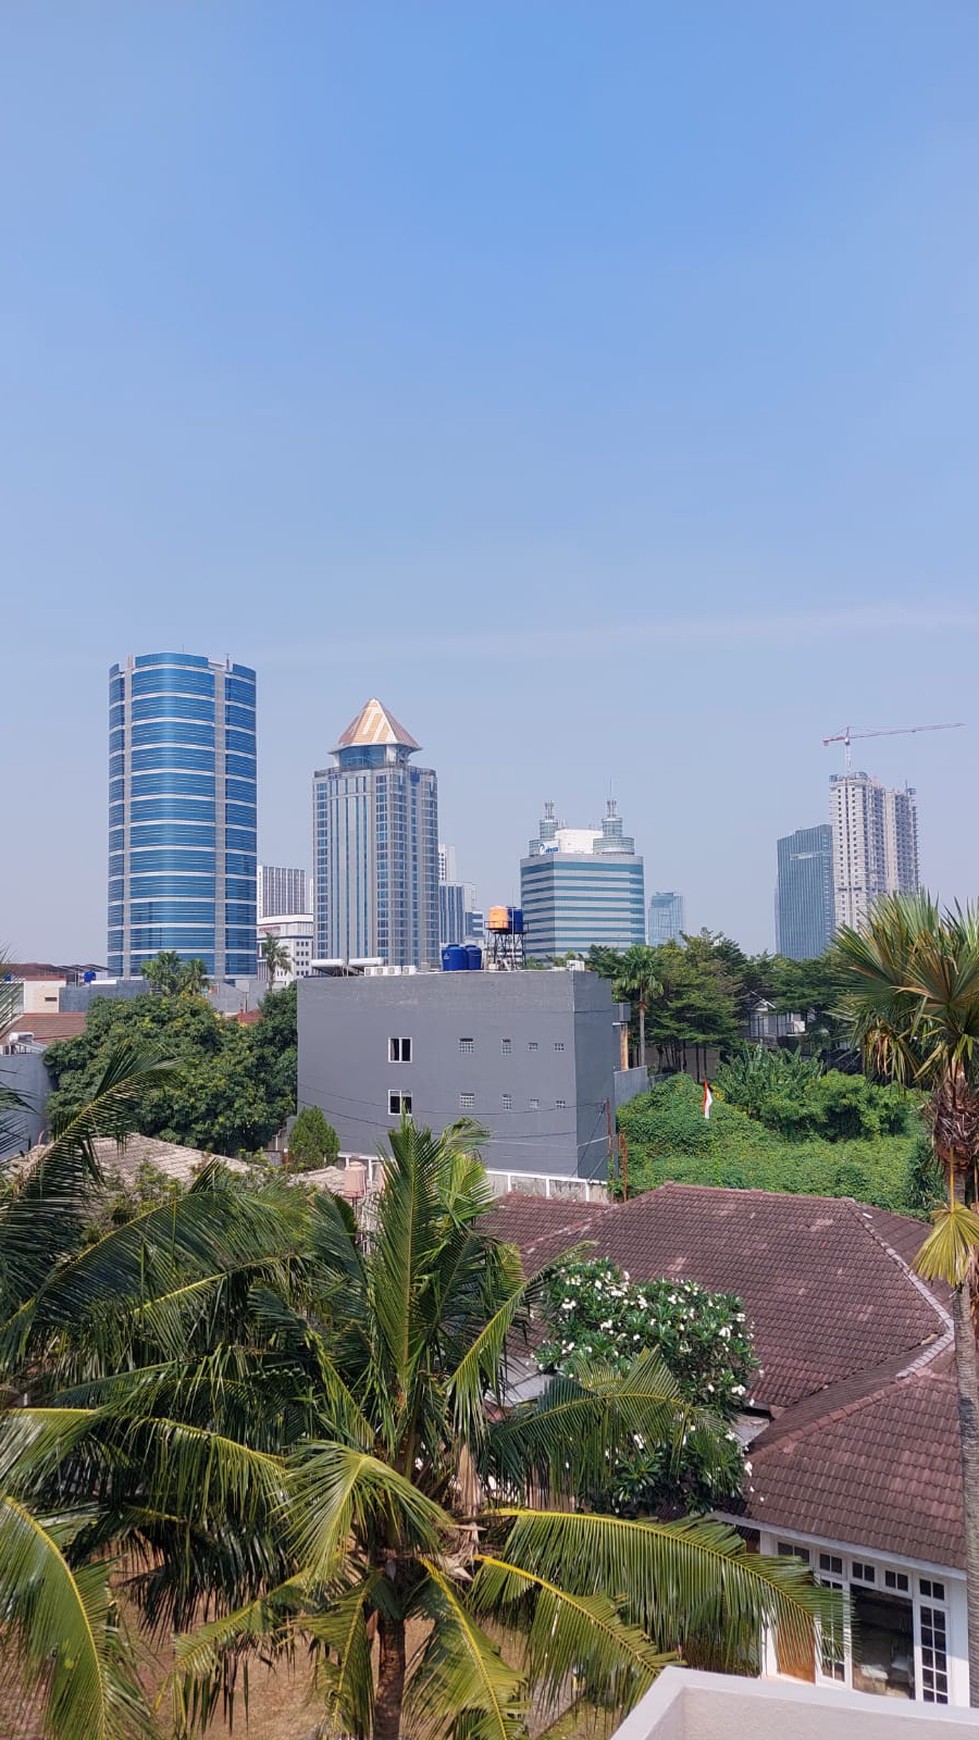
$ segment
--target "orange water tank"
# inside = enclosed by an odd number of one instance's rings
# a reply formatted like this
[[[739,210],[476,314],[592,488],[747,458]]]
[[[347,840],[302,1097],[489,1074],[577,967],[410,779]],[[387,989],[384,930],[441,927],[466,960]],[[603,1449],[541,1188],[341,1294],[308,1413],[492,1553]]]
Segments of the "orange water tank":
[[[489,908],[487,919],[487,928],[492,932],[507,932],[510,928],[510,922],[509,909],[501,904]]]

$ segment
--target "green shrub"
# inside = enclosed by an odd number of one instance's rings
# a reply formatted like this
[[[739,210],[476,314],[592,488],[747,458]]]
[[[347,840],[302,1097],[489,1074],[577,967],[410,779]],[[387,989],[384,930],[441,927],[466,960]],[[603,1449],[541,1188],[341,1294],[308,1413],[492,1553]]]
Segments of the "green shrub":
[[[303,1171],[317,1170],[325,1166],[335,1163],[339,1152],[339,1138],[336,1131],[328,1122],[321,1108],[314,1106],[304,1107],[298,1114],[289,1133],[288,1162],[291,1169]]]
[[[907,1132],[914,1103],[899,1086],[874,1084],[861,1074],[846,1074],[838,1070],[825,1071],[817,1058],[802,1058],[798,1053],[784,1049],[774,1051],[758,1046],[744,1048],[718,1069],[715,1086],[726,1102],[739,1108],[785,1140],[799,1140],[814,1136],[830,1141],[861,1139]]]
[[[933,1188],[926,1151],[922,1152],[920,1134],[880,1135],[873,1139],[830,1141],[818,1138],[784,1141],[745,1112],[716,1098],[708,1121],[702,1116],[702,1089],[687,1076],[675,1076],[625,1105],[618,1114],[619,1127],[625,1132],[628,1146],[630,1188],[639,1193],[669,1180],[746,1189],[833,1196],[850,1196],[886,1209],[918,1215],[927,1212]]]

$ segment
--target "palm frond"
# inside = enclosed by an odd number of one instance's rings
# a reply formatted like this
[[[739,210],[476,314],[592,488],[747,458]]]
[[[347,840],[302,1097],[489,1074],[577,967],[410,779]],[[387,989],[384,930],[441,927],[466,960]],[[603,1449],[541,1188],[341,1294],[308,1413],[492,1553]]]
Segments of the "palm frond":
[[[174,1641],[174,1668],[169,1678],[174,1734],[180,1740],[197,1729],[202,1730],[215,1712],[219,1699],[228,1715],[232,1715],[240,1660],[259,1643],[268,1656],[291,1647],[294,1640],[294,1616],[306,1596],[307,1580],[299,1574],[229,1613],[200,1626],[191,1634],[179,1635]]]
[[[328,1659],[318,1665],[317,1680],[325,1694],[325,1712],[317,1733],[327,1740],[336,1735],[351,1736],[356,1740],[369,1740],[373,1721],[374,1689],[370,1639],[367,1624],[369,1606],[382,1573],[375,1570],[330,1603],[326,1612],[305,1617],[301,1622],[303,1632],[329,1651]]]
[[[783,1560],[748,1552],[741,1537],[727,1525],[694,1518],[670,1522],[636,1521],[579,1512],[568,1513],[503,1507],[500,1514],[515,1519],[506,1543],[506,1562],[582,1594],[616,1591],[626,1613],[661,1650],[681,1649],[690,1638],[722,1639],[733,1660],[756,1647],[760,1624],[772,1624],[801,1649],[812,1642],[814,1620],[840,1614],[832,1592],[812,1585],[807,1569],[797,1560]]]
[[[933,1213],[933,1228],[915,1257],[913,1267],[925,1280],[939,1280],[956,1288],[966,1280],[970,1265],[979,1249],[979,1216],[973,1208],[952,1200]]]
[[[337,1562],[346,1549],[352,1529],[363,1531],[380,1518],[386,1523],[390,1541],[422,1551],[437,1551],[439,1540],[454,1525],[447,1513],[416,1486],[387,1463],[367,1453],[336,1442],[309,1444],[293,1467],[291,1498],[296,1554],[313,1579],[326,1582],[336,1575]]]
[[[658,1673],[676,1656],[656,1649],[640,1626],[626,1622],[613,1600],[605,1593],[583,1594],[498,1556],[480,1553],[473,1595],[473,1607],[511,1626],[518,1608],[525,1670],[534,1694],[535,1710],[546,1717],[557,1714],[567,1696],[568,1685],[572,1680],[585,1690],[590,1702],[624,1713],[642,1696]]]
[[[504,1661],[499,1648],[479,1624],[457,1585],[433,1560],[421,1560],[428,1575],[415,1596],[414,1610],[431,1620],[431,1631],[410,1684],[406,1713],[419,1740],[448,1740],[449,1735],[464,1734],[467,1740],[521,1740],[526,1731],[527,1691],[524,1675]]]
[[[57,1518],[38,1518],[8,1494],[0,1498],[0,1610],[4,1614],[5,1647],[0,1677],[5,1713],[11,1713],[25,1694],[41,1702],[48,1733],[56,1740],[121,1740],[153,1732],[149,1716],[142,1701],[110,1591],[106,1564],[96,1564],[73,1569],[65,1556],[66,1528]]]

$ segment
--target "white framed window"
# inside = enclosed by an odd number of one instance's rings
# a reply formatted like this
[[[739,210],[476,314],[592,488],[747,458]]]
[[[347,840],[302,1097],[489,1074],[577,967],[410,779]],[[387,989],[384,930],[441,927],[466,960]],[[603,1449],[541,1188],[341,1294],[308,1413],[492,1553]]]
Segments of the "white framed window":
[[[389,1050],[389,1063],[410,1063],[412,1059],[412,1037],[390,1037],[388,1042]]]
[[[532,1111],[539,1111],[540,1107],[540,1102],[539,1098],[532,1098],[529,1103],[529,1109]]]
[[[388,1108],[390,1116],[399,1117],[403,1114],[410,1115],[412,1111],[412,1096],[408,1093],[404,1093],[399,1090],[390,1090],[388,1097]]]
[[[475,1104],[475,1095],[471,1092],[460,1092],[459,1097],[459,1109],[462,1111],[473,1111]]]
[[[861,1692],[938,1704],[949,1703],[949,1623],[946,1582],[930,1577],[918,1577],[862,1556],[852,1558],[829,1547],[821,1550],[778,1539],[775,1544],[778,1555],[795,1557],[810,1565],[818,1583],[840,1592],[849,1605],[846,1616],[816,1629],[815,1680],[825,1685],[837,1684]],[[781,1640],[775,1636],[776,1671],[791,1677],[813,1678],[813,1660],[801,1658],[793,1641],[787,1638],[784,1651]]]
[[[473,1054],[474,1048],[474,1041],[472,1037],[460,1037],[459,1042],[459,1050],[461,1054],[468,1055]]]

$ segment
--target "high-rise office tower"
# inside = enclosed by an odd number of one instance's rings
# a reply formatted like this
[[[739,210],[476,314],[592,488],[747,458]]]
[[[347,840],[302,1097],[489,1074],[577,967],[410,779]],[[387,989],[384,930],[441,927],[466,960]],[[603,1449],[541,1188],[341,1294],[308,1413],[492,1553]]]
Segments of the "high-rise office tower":
[[[811,959],[823,954],[829,946],[834,927],[833,850],[833,830],[830,824],[798,830],[777,841],[776,951],[789,959]]]
[[[883,894],[916,890],[919,884],[916,804],[914,789],[892,790],[863,772],[831,776],[830,787],[835,928],[862,925],[875,899]]]
[[[464,884],[457,882],[446,881],[439,882],[438,894],[439,898],[439,924],[440,942],[443,947],[453,943],[460,944],[466,940],[466,913]]]
[[[204,961],[208,973],[218,978],[256,974],[256,676],[249,667],[181,653],[156,653],[128,659],[110,670],[108,965],[118,977],[138,976],[141,964],[163,949]]]
[[[524,915],[526,955],[531,959],[542,959],[572,951],[584,953],[594,944],[623,949],[645,940],[643,859],[635,853],[634,840],[624,835],[615,800],[610,798],[601,828],[571,829],[556,821],[553,803],[546,803],[538,837],[530,842],[529,854],[521,862],[521,903]]]
[[[306,870],[299,868],[259,865],[257,875],[258,921],[277,917],[307,914],[311,911],[309,877]]]
[[[647,941],[652,946],[657,946],[668,941],[680,939],[684,931],[684,901],[681,893],[674,891],[660,891],[652,894],[649,900],[647,922]]]
[[[342,735],[334,751],[335,765],[314,774],[314,884],[317,957],[343,960],[377,958],[387,965],[437,966],[439,959],[438,838],[437,779],[434,770],[413,767],[409,762],[420,746],[377,699],[370,699]]]

